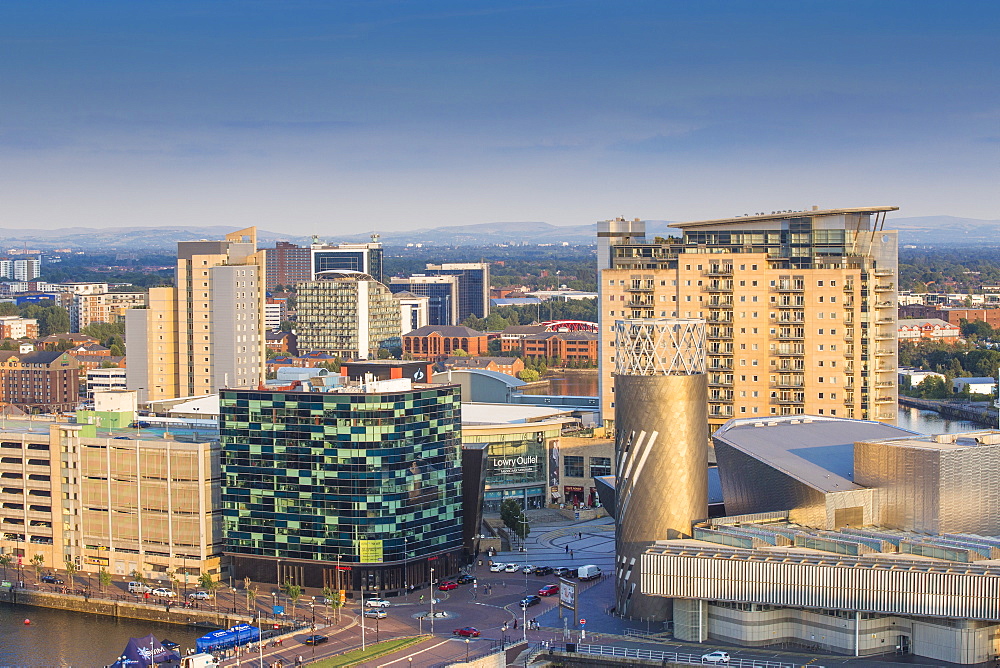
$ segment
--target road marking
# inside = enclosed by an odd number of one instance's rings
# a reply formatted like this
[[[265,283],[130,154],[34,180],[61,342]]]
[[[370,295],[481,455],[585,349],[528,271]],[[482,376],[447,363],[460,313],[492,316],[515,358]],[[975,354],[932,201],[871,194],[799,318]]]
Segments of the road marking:
[[[451,640],[449,639],[427,648],[418,652],[413,653],[396,660],[391,661],[387,663],[377,665],[377,668],[383,668],[392,664],[401,662],[418,655],[436,648],[448,643]]]

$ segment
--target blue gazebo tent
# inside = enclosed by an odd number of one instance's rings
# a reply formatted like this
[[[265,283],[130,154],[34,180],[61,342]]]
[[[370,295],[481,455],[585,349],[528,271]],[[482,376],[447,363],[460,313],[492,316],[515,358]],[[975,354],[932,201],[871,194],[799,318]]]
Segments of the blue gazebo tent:
[[[110,668],[140,668],[163,663],[178,662],[181,658],[178,653],[165,648],[152,634],[143,638],[131,638],[117,660]]]

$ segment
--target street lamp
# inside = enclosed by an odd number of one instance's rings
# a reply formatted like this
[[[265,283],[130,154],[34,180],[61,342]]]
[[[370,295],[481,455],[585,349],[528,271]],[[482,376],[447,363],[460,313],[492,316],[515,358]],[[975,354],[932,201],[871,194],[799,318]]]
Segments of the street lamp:
[[[465,638],[466,650],[466,663],[468,663],[469,659],[469,646],[470,640],[467,636],[467,638]]]
[[[435,596],[433,592],[435,591],[434,586],[434,569],[433,566],[430,570],[430,591],[429,595],[430,601],[431,634],[435,633],[434,632],[434,600]]]
[[[408,537],[404,535],[404,597],[408,599],[408,576],[407,572],[408,562]]]

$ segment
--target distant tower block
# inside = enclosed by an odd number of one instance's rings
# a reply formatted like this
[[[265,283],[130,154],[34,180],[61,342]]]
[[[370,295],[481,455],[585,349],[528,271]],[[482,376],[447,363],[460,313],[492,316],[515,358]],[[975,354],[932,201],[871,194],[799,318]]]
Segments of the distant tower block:
[[[616,321],[614,393],[616,416],[616,522],[616,593],[618,611],[630,617],[662,619],[669,613],[662,600],[641,595],[638,566],[641,553],[654,541],[692,535],[692,523],[707,518],[707,454],[708,432],[705,321],[693,319],[633,319]]]

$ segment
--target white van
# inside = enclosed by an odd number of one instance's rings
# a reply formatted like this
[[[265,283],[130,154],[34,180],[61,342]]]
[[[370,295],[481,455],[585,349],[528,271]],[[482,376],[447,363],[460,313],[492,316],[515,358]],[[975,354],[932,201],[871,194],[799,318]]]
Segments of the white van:
[[[181,661],[181,668],[213,668],[219,666],[212,654],[206,653],[200,653],[191,656],[183,657]]]
[[[601,577],[601,569],[595,565],[585,565],[578,568],[578,579],[582,581],[597,579]]]
[[[148,593],[153,591],[153,588],[140,582],[136,581],[128,582],[128,589],[129,593],[138,594],[143,594]]]

